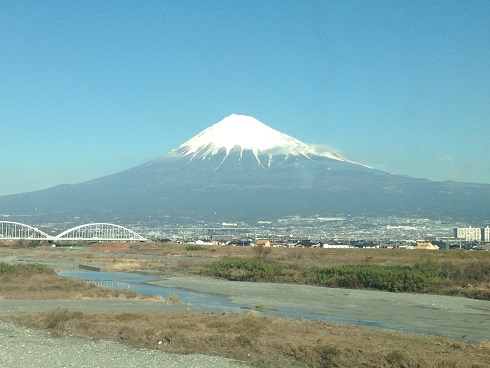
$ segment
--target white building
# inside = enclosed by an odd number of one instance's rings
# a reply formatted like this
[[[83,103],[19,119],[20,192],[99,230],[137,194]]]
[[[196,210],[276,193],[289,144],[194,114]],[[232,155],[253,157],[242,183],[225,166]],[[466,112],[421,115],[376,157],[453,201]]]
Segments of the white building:
[[[347,244],[330,244],[324,243],[322,246],[322,248],[334,249],[341,248],[351,248],[351,246]]]
[[[488,225],[486,228],[482,228],[481,231],[482,237],[482,241],[486,242],[490,242],[490,228]]]
[[[467,241],[481,241],[482,239],[482,229],[480,228],[474,228],[470,226],[471,227],[465,228],[455,228],[454,231],[454,237],[458,239],[461,239]]]

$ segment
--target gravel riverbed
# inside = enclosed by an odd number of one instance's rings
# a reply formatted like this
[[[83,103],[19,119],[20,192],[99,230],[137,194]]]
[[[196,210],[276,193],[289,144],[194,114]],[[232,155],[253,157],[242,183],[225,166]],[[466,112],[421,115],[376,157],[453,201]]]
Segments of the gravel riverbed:
[[[490,341],[490,301],[478,300],[461,297],[423,294],[395,293],[378,291],[329,288],[305,285],[239,282],[192,276],[172,276],[152,283],[162,286],[179,288],[225,296],[234,303],[252,308],[259,305],[262,309],[271,309],[297,311],[296,316],[300,317],[304,314],[314,314],[325,317],[325,321],[341,322],[343,318],[349,323],[386,327],[407,331],[443,336],[459,340],[478,343]]]
[[[10,323],[0,322],[0,368],[37,368],[41,367],[60,368],[74,367],[79,368],[119,368],[123,367],[134,368],[138,367],[153,368],[179,368],[183,367],[190,368],[243,368],[248,366],[226,358],[194,354],[185,355],[177,354],[172,354],[157,350],[131,348],[127,345],[113,342],[85,339],[74,337],[54,337],[46,332],[21,327],[17,327]]]

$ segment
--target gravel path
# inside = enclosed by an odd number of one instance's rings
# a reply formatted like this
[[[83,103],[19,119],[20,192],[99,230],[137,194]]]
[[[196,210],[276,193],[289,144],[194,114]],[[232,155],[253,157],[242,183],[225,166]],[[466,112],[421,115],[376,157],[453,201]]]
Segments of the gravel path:
[[[196,368],[243,368],[247,366],[225,358],[194,354],[188,355],[171,354],[156,350],[142,349],[135,349],[123,344],[106,341],[100,341],[70,337],[54,337],[46,332],[17,327],[11,324],[0,322],[0,368],[37,368],[41,367],[60,368],[74,367],[79,368],[118,368],[122,367],[169,368],[177,367]]]

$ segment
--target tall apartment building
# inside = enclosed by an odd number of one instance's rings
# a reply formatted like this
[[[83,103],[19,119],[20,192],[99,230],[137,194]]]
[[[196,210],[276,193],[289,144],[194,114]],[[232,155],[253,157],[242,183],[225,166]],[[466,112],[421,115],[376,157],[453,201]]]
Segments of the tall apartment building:
[[[486,242],[490,242],[490,228],[488,225],[486,228],[482,228],[481,230],[482,236],[482,241]]]
[[[467,228],[455,228],[454,231],[454,237],[458,239],[462,239],[466,241],[481,241],[482,239],[482,232],[483,232],[481,228],[477,228],[469,227]]]

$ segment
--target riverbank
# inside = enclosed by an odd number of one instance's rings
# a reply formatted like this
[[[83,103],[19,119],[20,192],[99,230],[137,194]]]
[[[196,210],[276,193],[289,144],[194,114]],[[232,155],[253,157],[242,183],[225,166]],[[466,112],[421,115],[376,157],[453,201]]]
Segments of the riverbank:
[[[301,285],[237,282],[194,276],[175,276],[155,280],[149,283],[157,286],[168,287],[225,297],[244,312],[252,310],[259,314],[309,319],[345,324],[380,327],[396,330],[448,337],[456,340],[477,343],[484,343],[490,341],[490,302],[458,297],[439,296],[420,294],[398,294],[385,292],[358,290],[336,289]],[[108,313],[113,312],[138,313],[170,313],[214,312],[213,310],[186,303],[181,293],[180,303],[170,303],[165,300],[152,299],[146,300],[116,299],[34,300],[0,300],[0,314],[26,314],[45,313],[59,308],[86,313]]]
[[[150,282],[155,285],[172,287],[224,296],[234,303],[252,308],[269,309],[286,309],[302,311],[306,314],[317,314],[333,321],[337,318],[346,318],[350,324],[356,321],[371,321],[373,326],[380,324],[401,330],[419,332],[479,343],[490,340],[490,301],[484,301],[459,297],[419,294],[394,293],[374,291],[327,288],[303,285],[239,282],[193,276],[176,276]]]
[[[488,327],[488,303],[472,299],[326,288],[300,285],[234,282],[199,276],[159,276],[154,282],[165,287],[177,287],[177,298],[180,290],[192,290],[225,297],[237,305],[241,313],[218,312],[214,310],[200,311],[185,303],[172,303],[156,299],[88,299],[64,300],[61,291],[57,300],[30,300],[26,297],[34,291],[29,285],[40,285],[37,278],[24,280],[24,300],[0,300],[0,310],[4,306],[3,320],[38,329],[45,329],[58,336],[78,336],[90,340],[124,342],[127,349],[142,347],[176,353],[197,353],[230,358],[260,367],[322,367],[329,366],[350,367],[354,366],[377,367],[419,366],[437,368],[449,366],[463,368],[489,367],[490,356],[489,339],[483,338]],[[77,263],[101,264],[101,254],[97,254],[97,263],[93,262],[90,253],[62,252],[73,259],[58,263],[55,257],[38,258],[43,264],[75,268]],[[23,365],[24,360],[43,362],[42,351],[26,342],[26,350],[36,352],[27,358],[23,350],[13,349],[12,366]],[[9,255],[9,263],[20,264],[36,262],[36,258],[24,253],[23,255]],[[78,355],[66,354],[64,358],[50,365],[60,367],[80,363]],[[304,319],[302,312],[333,319],[336,323],[317,322]],[[410,333],[386,329],[365,327],[367,321],[373,326],[381,326],[391,319],[393,327]],[[421,324],[428,328],[412,333],[414,328],[397,325],[404,322]],[[296,318],[283,318],[269,317],[270,313],[285,316],[292,310],[296,310]],[[112,261],[114,253],[103,253],[111,264],[120,264]],[[54,275],[60,284],[74,281]],[[432,330],[452,339],[428,335]],[[217,366],[187,364],[182,366],[196,367]],[[180,258],[175,256],[167,265]],[[53,256],[61,253],[47,251]],[[181,291],[182,300],[187,292]],[[64,347],[64,338],[59,343]],[[44,340],[36,338],[38,344]],[[124,366],[142,366],[129,364]]]
[[[0,247],[0,262],[25,263],[37,262],[53,268],[57,271],[68,271],[78,269],[80,264],[101,269],[102,271],[125,272],[135,271],[158,276],[199,275],[217,276],[231,280],[303,284],[314,284],[327,287],[346,287],[356,289],[373,289],[400,292],[408,292],[467,297],[482,300],[490,300],[490,252],[452,251],[419,251],[384,249],[354,249],[268,248],[267,253],[257,254],[257,247],[205,246],[166,243],[162,244],[144,243],[133,249],[129,244],[98,243],[72,249],[66,248],[41,247],[25,249]],[[268,270],[266,276],[257,271],[263,267]],[[257,258],[266,256],[267,260]],[[223,269],[230,271],[223,273]]]
[[[438,295],[397,293],[361,290],[341,289],[292,284],[237,282],[192,275],[173,275],[155,276],[160,278],[155,285],[221,295],[240,306],[265,311],[269,309],[286,309],[300,311],[297,315],[300,319],[305,314],[318,314],[324,320],[328,321],[354,323],[361,320],[364,325],[369,324],[404,330],[444,336],[462,341],[477,342],[490,342],[490,301]],[[81,263],[101,267],[106,269],[132,257],[138,261],[151,259],[171,270],[182,262],[186,265],[200,263],[202,257],[181,254],[173,255],[179,248],[169,246],[169,250],[163,247],[158,254],[134,254],[108,251],[96,252],[85,249],[58,249],[54,248],[26,250],[18,249],[2,249],[2,261],[14,264],[40,263],[58,270],[77,270]],[[170,313],[191,310],[196,306],[188,307],[174,305],[165,307]],[[17,310],[5,301],[0,301],[0,310]],[[95,308],[87,301],[87,308],[82,311],[107,311],[106,307],[99,309]],[[158,307],[147,307],[140,305],[149,312],[159,312]],[[223,250],[245,251],[236,247],[227,247]],[[204,251],[195,252],[204,256],[216,253]],[[308,250],[305,255],[314,254],[314,250]],[[25,309],[43,311],[43,309],[29,309],[27,302]],[[127,310],[134,308],[128,301]],[[114,303],[124,303],[122,300]],[[34,302],[32,308],[36,308]],[[126,310],[121,304],[122,310]]]

